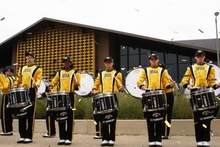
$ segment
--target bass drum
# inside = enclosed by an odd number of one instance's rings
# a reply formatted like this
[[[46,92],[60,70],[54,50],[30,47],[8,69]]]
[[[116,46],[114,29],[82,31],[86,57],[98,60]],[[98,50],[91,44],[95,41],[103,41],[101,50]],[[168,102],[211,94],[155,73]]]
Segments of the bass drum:
[[[217,81],[215,82],[220,83],[220,69],[217,65],[213,64],[208,64],[211,65],[215,68],[215,76],[217,80]],[[215,90],[215,96],[219,95],[220,93],[220,88],[219,88]]]
[[[132,69],[134,70],[130,71],[126,78],[125,82],[125,86],[127,90],[133,97],[141,99],[142,98],[142,94],[146,91],[141,90],[138,86],[137,88],[137,84],[136,84],[141,74],[144,69],[142,68],[135,68],[137,69]]]
[[[81,78],[80,83],[80,87],[78,91],[75,91],[76,94],[83,97],[89,97],[89,95],[92,90],[93,84],[94,84],[94,80],[92,76],[91,75],[91,74],[83,72],[84,73],[80,73]]]
[[[41,82],[39,89],[38,87],[37,98],[42,98],[42,94],[46,92],[46,87],[49,86],[49,81],[45,80],[47,79],[42,79]]]

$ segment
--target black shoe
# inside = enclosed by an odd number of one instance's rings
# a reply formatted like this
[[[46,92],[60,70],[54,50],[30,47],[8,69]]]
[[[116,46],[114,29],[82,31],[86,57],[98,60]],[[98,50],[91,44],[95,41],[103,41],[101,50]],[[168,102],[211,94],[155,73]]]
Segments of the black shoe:
[[[58,145],[64,145],[65,144],[65,140],[64,139],[60,140],[57,144]]]
[[[102,139],[102,136],[97,136],[97,135],[92,138],[96,139]]]
[[[22,142],[26,144],[34,142],[32,140],[32,139],[27,138]]]
[[[168,136],[162,136],[162,139],[169,139]]]
[[[7,133],[2,132],[1,134],[0,132],[0,135],[5,136],[12,136],[13,134],[13,132],[5,132]]]
[[[25,139],[24,138],[20,138],[17,142],[18,143],[23,143]]]
[[[51,138],[55,137],[55,134],[51,135],[48,135],[47,133],[42,136],[46,138]]]

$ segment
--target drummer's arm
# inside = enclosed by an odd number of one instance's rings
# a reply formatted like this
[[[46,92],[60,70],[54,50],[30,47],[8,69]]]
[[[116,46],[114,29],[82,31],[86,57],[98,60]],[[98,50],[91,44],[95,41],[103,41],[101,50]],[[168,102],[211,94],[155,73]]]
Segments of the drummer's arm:
[[[99,87],[101,83],[100,76],[100,75],[99,73],[93,85],[91,93],[94,94],[98,93],[98,89],[101,87]]]
[[[137,84],[136,82],[137,86],[138,87],[142,90],[146,90],[147,89],[145,85],[143,83],[146,79],[146,74],[144,70],[142,70],[142,72],[139,78],[138,79]]]
[[[192,89],[192,85],[190,83],[191,71],[189,67],[187,67],[187,69],[182,79],[180,84],[185,88],[190,89],[188,90]]]
[[[21,69],[22,71],[21,67],[18,71],[18,72],[14,85],[14,87],[19,87],[20,86],[22,82],[22,80]]]
[[[208,79],[208,85],[214,89],[216,89],[220,87],[220,83],[216,83],[216,78],[218,77],[215,77],[215,71],[214,67],[212,67],[209,74]]]
[[[76,79],[74,79],[74,88],[75,90],[79,90],[80,82],[81,78],[79,73],[76,73],[75,77],[76,75]]]
[[[5,91],[7,91],[11,89],[10,84],[10,79],[3,74],[1,72],[0,77],[0,82],[2,86],[2,90]],[[13,82],[13,81],[12,80],[12,82]]]
[[[59,82],[59,73],[57,72],[55,76],[51,81],[49,87],[50,90],[52,90],[54,86],[55,87]]]
[[[36,74],[35,80],[36,82],[34,86],[37,86],[39,88],[41,83],[42,75],[42,70],[43,69],[39,68],[36,73],[35,76]]]

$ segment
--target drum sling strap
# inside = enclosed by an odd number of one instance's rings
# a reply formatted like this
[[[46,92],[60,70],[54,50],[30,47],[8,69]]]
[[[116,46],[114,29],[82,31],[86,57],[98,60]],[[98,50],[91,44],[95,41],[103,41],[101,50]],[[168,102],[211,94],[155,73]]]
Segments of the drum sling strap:
[[[72,87],[71,89],[74,79],[74,77],[77,72],[76,69],[72,74],[70,80],[71,81],[69,87],[70,85],[69,90],[70,88],[70,92],[72,92]],[[61,77],[60,79],[61,75],[61,71],[60,69],[58,73],[59,75],[59,83],[61,83]]]
[[[114,75],[115,78],[113,79],[112,86],[112,94],[114,91],[114,87],[115,79],[117,75],[119,72],[120,71],[116,71]],[[100,80],[102,86],[103,84],[102,78],[102,74],[103,70],[101,70],[100,73]],[[103,93],[103,85],[101,90]]]
[[[149,79],[148,75],[147,68],[144,68],[144,69],[146,76],[147,81],[146,79],[147,83],[146,84],[148,88],[149,84]],[[160,78],[162,78],[163,73],[165,69],[166,68],[162,68],[162,69],[161,73]],[[158,89],[161,89],[161,86],[162,82],[161,84],[162,80],[160,80],[160,87],[159,85],[160,88]]]
[[[196,82],[196,80],[195,75],[193,70],[193,66],[194,65],[190,66],[190,70],[193,78],[194,80],[194,86]],[[206,76],[206,80],[207,80],[210,73],[211,69],[213,66],[209,65],[208,67],[208,71]]]

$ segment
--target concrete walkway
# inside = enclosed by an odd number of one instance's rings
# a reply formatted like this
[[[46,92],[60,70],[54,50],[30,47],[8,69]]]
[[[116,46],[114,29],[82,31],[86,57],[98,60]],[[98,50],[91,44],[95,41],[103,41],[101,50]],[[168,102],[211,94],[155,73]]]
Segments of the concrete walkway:
[[[53,138],[43,138],[43,133],[35,133],[34,136],[33,143],[27,144],[18,144],[16,143],[19,138],[19,136],[18,132],[14,132],[13,136],[0,136],[0,146],[3,147],[54,147],[58,146],[57,143],[59,140],[58,136],[57,136]],[[116,135],[116,140],[115,147],[148,147],[148,140],[147,136],[140,135],[136,136],[128,135],[118,135],[117,137]],[[162,145],[163,143],[163,147],[196,147],[195,137],[193,136],[172,136],[171,138],[167,140],[163,140]],[[81,134],[74,134],[72,144],[69,146],[80,147],[100,147],[101,141],[100,139],[93,139],[93,135]],[[212,136],[211,139],[210,146],[213,147],[219,147],[220,145],[220,136]]]

